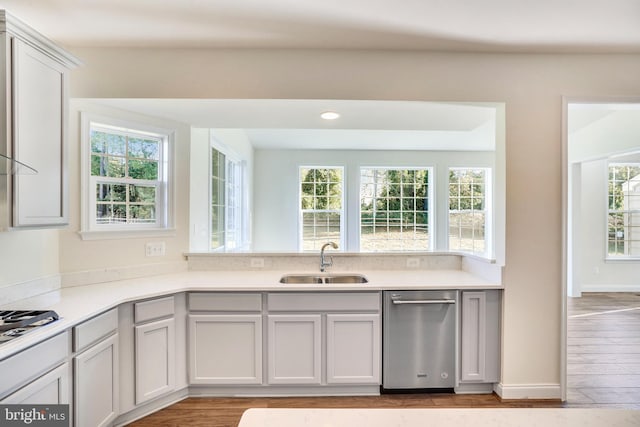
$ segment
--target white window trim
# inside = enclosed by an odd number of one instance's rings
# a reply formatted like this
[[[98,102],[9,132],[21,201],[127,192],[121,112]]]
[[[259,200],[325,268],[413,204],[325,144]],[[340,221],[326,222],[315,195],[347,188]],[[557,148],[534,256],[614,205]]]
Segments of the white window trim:
[[[346,205],[345,207],[346,197],[347,179],[344,166],[338,166],[316,165],[305,164],[298,166],[297,178],[297,191],[298,195],[297,199],[298,221],[298,252],[305,253],[312,252],[303,250],[303,212],[301,208],[302,202],[302,194],[300,176],[301,169],[340,169],[342,173],[341,209],[340,210],[340,238],[338,243],[338,251],[345,251],[346,245]],[[324,210],[314,210],[317,212],[321,212]]]
[[[640,164],[637,162],[616,162],[615,159],[607,160],[604,173],[604,177],[606,184],[606,197],[604,206],[605,216],[604,214],[605,222],[605,234],[604,257],[604,262],[613,264],[618,263],[624,264],[629,262],[636,263],[640,262],[640,256],[634,255],[613,256],[609,254],[608,245],[609,241],[608,236],[608,218],[611,211],[609,208],[609,192],[608,188],[609,184],[609,168],[613,165],[631,165],[636,166]],[[615,211],[619,213],[623,211]]]
[[[356,224],[358,240],[358,252],[366,254],[397,253],[407,253],[432,252],[436,244],[436,235],[437,231],[434,227],[435,223],[434,221],[436,204],[436,200],[434,199],[436,182],[435,167],[429,166],[398,165],[370,166],[363,165],[358,168],[358,192],[357,196],[358,204]],[[410,251],[412,250],[394,251],[368,252],[363,252],[360,244],[361,238],[361,193],[361,178],[363,169],[409,170],[427,170],[429,175],[428,200],[429,200],[428,221],[429,234],[428,247],[423,250]]]
[[[207,235],[208,247],[208,251],[213,253],[226,252],[242,252],[247,251],[250,245],[249,234],[249,213],[247,175],[247,161],[219,140],[213,134],[210,136],[209,149],[208,172],[208,181],[210,186],[211,182],[212,167],[210,157],[212,148],[225,155],[225,180],[227,179],[229,162],[235,163],[241,169],[240,174],[240,187],[241,191],[240,204],[240,243],[237,248],[229,249],[227,239],[228,235],[226,221],[224,233],[225,239],[224,245],[219,248],[211,248],[211,210],[212,200],[210,187],[208,192],[208,230]],[[227,189],[228,182],[225,182],[224,196],[225,200],[225,218],[228,213],[229,204],[228,200],[229,196]]]
[[[124,120],[85,112],[81,112],[80,141],[81,163],[80,167],[81,179],[81,228],[79,234],[83,240],[92,240],[122,238],[157,237],[173,236],[177,233],[174,227],[175,209],[174,195],[175,179],[174,169],[175,149],[175,131],[132,121]],[[148,133],[154,136],[161,136],[165,138],[165,146],[160,163],[162,168],[164,189],[159,196],[159,213],[157,224],[139,224],[123,226],[99,225],[95,223],[95,211],[93,207],[95,203],[95,183],[102,180],[109,181],[103,177],[91,177],[91,170],[90,129],[93,123],[106,127],[112,126],[131,130],[138,133]]]

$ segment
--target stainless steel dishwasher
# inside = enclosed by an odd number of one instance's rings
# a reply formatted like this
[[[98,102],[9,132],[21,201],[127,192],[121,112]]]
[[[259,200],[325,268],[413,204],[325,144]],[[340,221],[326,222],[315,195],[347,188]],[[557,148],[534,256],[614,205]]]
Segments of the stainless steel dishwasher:
[[[455,346],[456,324],[456,304],[458,300],[458,291],[384,291],[383,324],[383,375],[382,392],[400,392],[412,390],[445,391],[452,391],[455,384]]]

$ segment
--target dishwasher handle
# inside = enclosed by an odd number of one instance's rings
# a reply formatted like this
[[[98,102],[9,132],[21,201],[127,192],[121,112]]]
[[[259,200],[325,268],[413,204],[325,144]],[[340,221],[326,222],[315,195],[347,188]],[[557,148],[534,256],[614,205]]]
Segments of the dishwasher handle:
[[[394,305],[409,304],[454,304],[457,302],[453,299],[439,299],[417,300],[403,300],[393,299],[392,302]]]

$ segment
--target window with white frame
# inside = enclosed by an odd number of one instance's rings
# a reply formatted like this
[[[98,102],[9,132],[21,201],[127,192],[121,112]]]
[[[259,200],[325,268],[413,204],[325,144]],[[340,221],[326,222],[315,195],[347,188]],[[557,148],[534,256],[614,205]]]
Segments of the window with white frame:
[[[132,124],[105,118],[93,119],[88,116],[83,116],[83,152],[88,153],[85,157],[88,171],[85,178],[87,195],[86,213],[83,217],[83,231],[131,231],[169,228],[171,219],[169,173],[171,132],[157,129],[152,129],[145,125]]]
[[[608,200],[607,255],[611,258],[640,258],[640,163],[608,163]]]
[[[488,205],[487,201],[488,191],[488,169],[480,168],[449,168],[449,213],[448,217],[449,237],[448,242],[449,250],[485,254],[488,249],[486,234],[488,219]]]
[[[361,168],[360,173],[360,252],[387,251],[426,251],[431,249],[431,225],[430,201],[431,197],[430,180],[430,168]]]
[[[221,149],[211,146],[210,175],[210,195],[211,199],[210,206],[210,249],[214,251],[231,251],[245,248],[248,234],[245,218],[246,210],[243,202],[245,198],[244,162],[240,161],[225,153]]]
[[[312,167],[304,166],[299,168],[300,208],[299,212],[300,218],[300,250],[309,251],[319,250],[324,243],[332,241],[343,247],[344,242],[343,233],[344,226],[343,171],[343,167]]]

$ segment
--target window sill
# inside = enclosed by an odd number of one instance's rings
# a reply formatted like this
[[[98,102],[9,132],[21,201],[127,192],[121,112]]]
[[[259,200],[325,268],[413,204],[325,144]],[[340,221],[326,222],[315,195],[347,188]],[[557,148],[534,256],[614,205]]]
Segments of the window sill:
[[[605,263],[614,263],[623,262],[621,263],[628,262],[640,262],[640,257],[635,256],[633,257],[618,257],[612,258],[614,257],[609,257],[605,258]]]
[[[78,232],[82,240],[97,240],[120,239],[136,238],[159,237],[172,237],[176,235],[176,229],[172,228],[164,228],[162,229],[149,229],[127,230],[91,231],[82,231]]]

